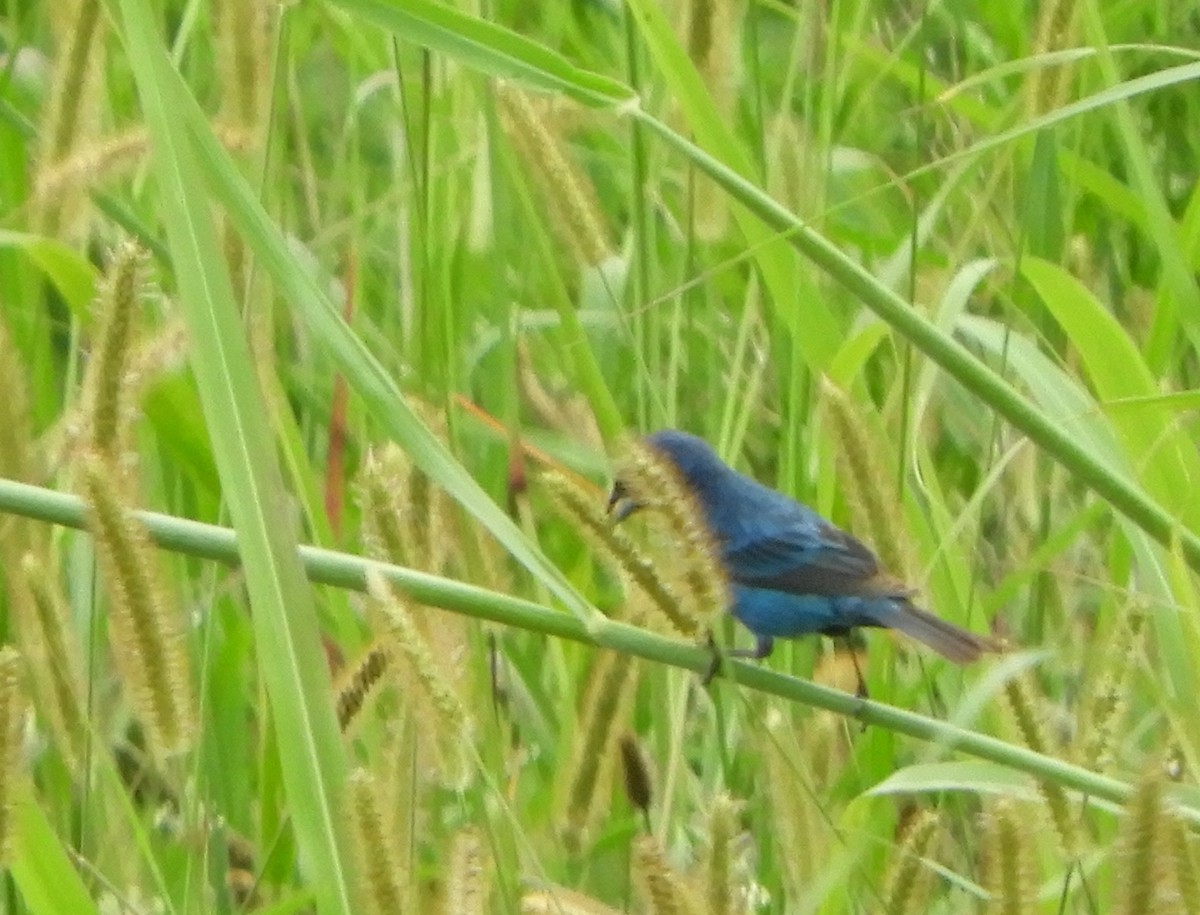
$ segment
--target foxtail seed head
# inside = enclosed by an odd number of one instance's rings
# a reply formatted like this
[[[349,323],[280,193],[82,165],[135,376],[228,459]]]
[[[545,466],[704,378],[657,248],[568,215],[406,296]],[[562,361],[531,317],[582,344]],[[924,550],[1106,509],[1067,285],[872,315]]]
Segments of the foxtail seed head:
[[[135,242],[125,242],[117,248],[96,301],[100,329],[85,374],[83,384],[85,413],[90,447],[99,454],[114,455],[123,450],[121,444],[130,425],[127,371],[134,340],[139,309],[145,253]]]
[[[17,651],[10,646],[4,646],[0,651],[0,866],[8,864],[13,826],[13,810],[17,784],[22,768],[22,740],[25,706],[20,687],[21,675],[21,658]]]
[[[1087,698],[1081,705],[1083,710],[1079,729],[1083,735],[1083,766],[1102,773],[1112,767],[1116,740],[1128,702],[1130,677],[1136,671],[1143,641],[1142,635],[1146,616],[1138,607],[1128,607],[1122,615],[1108,646],[1098,654],[1101,659],[1098,674]]]
[[[48,103],[39,135],[43,141],[39,165],[39,177],[91,140],[98,128],[104,64],[107,22],[102,3],[92,0],[74,0],[50,5],[61,14],[54,18],[57,47]],[[50,199],[35,190],[40,206],[34,220],[40,234],[50,237],[77,236],[86,224],[87,200],[81,186],[71,194]]]
[[[442,761],[442,775],[449,783],[460,784],[469,778],[474,723],[464,703],[447,678],[444,665],[438,662],[417,625],[406,601],[392,588],[378,571],[372,570],[367,573],[368,592],[386,616],[395,648],[396,659],[406,666],[423,699],[413,710],[418,719],[427,721],[435,738]]]
[[[1015,677],[1005,684],[1005,698],[1013,721],[1022,739],[1030,750],[1045,754],[1049,752],[1048,743],[1041,724],[1043,717],[1037,707],[1039,700],[1023,677]],[[1038,780],[1038,787],[1049,812],[1052,824],[1060,841],[1064,855],[1073,859],[1077,850],[1078,833],[1075,814],[1063,787],[1059,783],[1046,780]]]
[[[984,835],[982,844],[983,864],[983,884],[992,897],[986,910],[993,915],[1021,915],[1028,910],[1031,900],[1036,898],[1037,885],[1036,864],[1028,840],[1028,825],[1020,806],[1012,799],[1000,798],[989,804],[983,816]]]
[[[649,605],[663,618],[671,630],[690,638],[699,638],[704,635],[695,616],[687,611],[673,588],[662,578],[653,562],[640,550],[626,532],[612,523],[602,512],[594,497],[566,475],[558,472],[547,472],[540,478],[550,490],[562,515],[573,523],[581,535],[620,569],[627,581],[643,592]]]
[[[363,654],[340,675],[334,689],[336,700],[336,710],[339,727],[343,734],[348,733],[362,711],[370,701],[388,681],[388,673],[392,663],[393,646],[387,637],[373,641]]]
[[[565,808],[565,842],[576,851],[586,842],[607,810],[611,792],[618,737],[628,726],[637,685],[639,670],[634,660],[624,653],[600,650],[595,653],[583,695],[569,762],[560,775],[559,809]]]
[[[451,846],[450,863],[447,875],[443,909],[444,915],[483,915],[488,911],[487,904],[489,890],[487,865],[483,840],[476,829],[470,828],[459,831],[455,836]]]
[[[521,915],[621,915],[623,914],[599,901],[575,891],[559,887],[548,889],[541,889],[528,892],[522,896],[520,907]]]
[[[385,827],[387,819],[383,814],[374,778],[366,769],[358,768],[348,777],[347,787],[359,876],[360,899],[363,910],[372,915],[391,915],[405,911],[409,901],[406,892],[407,872],[390,833]]]
[[[741,805],[726,793],[720,793],[714,798],[710,807],[705,865],[707,908],[709,915],[734,915],[745,910],[737,902],[740,886],[736,877],[737,845],[742,833],[740,825]]]
[[[684,609],[694,621],[692,631],[707,633],[713,619],[726,610],[730,603],[729,582],[721,561],[719,545],[706,523],[702,509],[670,463],[651,447],[641,442],[634,442],[626,450],[626,457],[618,468],[617,478],[627,497],[660,517],[673,543],[678,544],[681,566],[678,574],[680,591],[691,600],[684,600]]]
[[[1195,840],[1190,827],[1178,814],[1173,813],[1168,816],[1168,839],[1171,844],[1175,884],[1186,915],[1200,915],[1200,864],[1197,860]]]
[[[29,407],[28,373],[3,321],[0,321],[0,391],[4,392],[0,400],[0,472],[3,476],[23,482],[35,482],[36,464],[34,457],[34,446]],[[6,518],[2,524],[6,528],[12,523]]]
[[[1120,859],[1113,866],[1122,876],[1117,912],[1121,915],[1137,915],[1141,913],[1165,911],[1166,894],[1171,886],[1170,873],[1172,854],[1166,844],[1168,829],[1163,793],[1164,781],[1161,766],[1146,766],[1146,771],[1126,803],[1120,838],[1116,849]]]
[[[906,829],[902,843],[894,849],[893,860],[885,893],[886,911],[892,915],[913,915],[927,911],[928,899],[933,887],[933,873],[922,859],[935,851],[935,846],[939,833],[939,822],[936,814],[928,810],[921,810]]]
[[[503,129],[533,175],[549,206],[551,214],[566,244],[584,265],[596,267],[612,256],[612,246],[595,189],[585,174],[570,158],[563,142],[551,128],[529,94],[511,85],[500,83],[495,86]]]
[[[90,528],[95,540],[104,583],[109,597],[109,632],[115,664],[156,758],[162,759],[191,748],[196,728],[195,701],[183,617],[164,584],[146,528],[125,505],[108,458],[93,452],[83,456],[82,474]]]
[[[669,864],[658,840],[653,835],[644,835],[635,840],[633,851],[633,874],[652,915],[700,915],[704,910],[697,898],[693,889]]]
[[[897,502],[895,481],[880,457],[889,451],[868,421],[865,408],[856,405],[848,395],[830,381],[822,380],[821,392],[827,414],[831,422],[836,458],[842,477],[849,482],[843,489],[856,531],[865,532],[876,549],[883,567],[906,579],[911,576],[914,564],[903,547],[912,539],[906,536],[900,508]]]
[[[60,753],[75,776],[82,777],[89,722],[85,702],[85,689],[78,637],[70,624],[70,613],[62,593],[51,550],[46,547],[40,560],[30,551],[24,555],[14,575],[14,608],[19,638],[28,656],[36,659],[29,671],[39,709],[45,715]]]

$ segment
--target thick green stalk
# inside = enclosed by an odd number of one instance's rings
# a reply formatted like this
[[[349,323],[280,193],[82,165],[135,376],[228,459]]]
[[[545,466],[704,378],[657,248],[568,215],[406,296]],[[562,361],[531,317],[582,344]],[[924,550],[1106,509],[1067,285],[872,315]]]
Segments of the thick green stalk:
[[[635,118],[721,184],[737,200],[857,298],[973,394],[979,397],[1081,481],[1158,542],[1170,547],[1177,540],[1190,566],[1200,573],[1200,536],[1188,529],[1130,479],[1116,475],[1057,423],[955,338],[944,332],[825,237],[753,184],[643,110],[631,109]]]
[[[299,558],[311,581],[365,592],[367,570],[375,569],[416,601],[466,615],[581,643],[601,646],[660,663],[703,673],[712,659],[709,650],[609,620],[590,633],[578,618],[524,599],[357,556],[309,546],[299,546]],[[1122,805],[1132,792],[1129,785],[1060,760],[943,721],[848,694],[742,661],[726,660],[724,669],[743,687],[826,710],[1003,765],[1097,798]],[[236,564],[240,559],[234,530],[152,512],[136,513],[158,545],[175,552]],[[80,529],[85,528],[83,504],[77,497],[0,478],[0,511]],[[1180,813],[1191,822],[1200,825],[1200,808],[1180,805]]]

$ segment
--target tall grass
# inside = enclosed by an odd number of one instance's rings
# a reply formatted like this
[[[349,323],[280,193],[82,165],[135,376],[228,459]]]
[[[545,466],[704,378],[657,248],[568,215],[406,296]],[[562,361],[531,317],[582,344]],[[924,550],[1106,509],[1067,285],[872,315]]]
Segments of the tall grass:
[[[5,911],[348,911],[1075,912],[1200,911],[1196,885],[1200,524],[1196,411],[1200,406],[1200,102],[1200,21],[1185,4],[899,5],[721,0],[524,2],[76,0],[58,5],[9,2],[0,13],[0,627],[6,647],[0,815]],[[669,424],[706,436],[737,467],[805,501],[873,544],[942,617],[1007,639],[1014,651],[963,670],[874,632],[861,659],[871,700],[854,698],[851,657],[816,638],[781,645],[763,669],[737,662],[705,689],[709,649],[658,619],[699,619],[679,536],[638,517],[614,539],[596,519],[627,436]],[[130,645],[122,601],[145,605],[171,643]],[[111,299],[134,241],[146,252],[130,309],[113,318]],[[130,555],[82,530],[103,511],[138,533]],[[188,734],[164,751],[159,709],[185,708]],[[715,644],[743,643],[747,634],[718,618]]]

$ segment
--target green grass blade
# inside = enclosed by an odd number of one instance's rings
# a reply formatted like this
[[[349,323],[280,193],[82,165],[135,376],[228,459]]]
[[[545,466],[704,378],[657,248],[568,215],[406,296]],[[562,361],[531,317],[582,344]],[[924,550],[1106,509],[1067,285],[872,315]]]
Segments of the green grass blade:
[[[286,500],[272,440],[260,432],[269,426],[219,241],[211,219],[201,171],[180,118],[177,75],[156,32],[154,12],[145,0],[122,0],[124,34],[142,106],[154,143],[154,164],[164,208],[167,234],[180,290],[180,303],[190,331],[193,365],[222,483],[241,547],[254,624],[259,669],[272,705],[290,811],[308,877],[323,915],[351,913],[349,878],[344,864],[338,800],[346,764],[331,705],[332,691],[311,595],[295,552],[295,540],[285,512]]]
[[[1105,32],[1099,7],[1095,2],[1084,3],[1084,18],[1090,40],[1095,43],[1100,70],[1114,95],[1111,104],[1111,115],[1125,154],[1124,159],[1130,175],[1131,183],[1147,215],[1148,230],[1162,264],[1162,278],[1159,291],[1160,307],[1175,317],[1193,347],[1200,348],[1200,285],[1180,243],[1180,233],[1161,189],[1160,165],[1151,161],[1152,156],[1142,137],[1142,129],[1131,110],[1127,98],[1118,91],[1134,80],[1121,80]],[[1199,74],[1192,79],[1200,79],[1200,65],[1193,64]]]
[[[941,330],[825,237],[750,182],[654,118],[640,111],[635,115],[670,146],[683,153],[770,226],[786,236],[793,245],[944,370],[1031,439],[1081,481],[1162,544],[1169,544],[1177,534],[1189,565],[1200,571],[1200,537],[1192,530],[1181,530],[1177,518],[1125,475],[1118,474],[1068,434],[1058,424],[955,339]]]
[[[95,294],[96,273],[87,260],[68,246],[54,239],[0,228],[0,249],[8,248],[20,251],[45,274],[62,296],[77,317],[86,318],[89,306]]]
[[[1086,287],[1059,266],[1033,257],[1022,258],[1020,269],[1064,331],[1081,358],[1099,400],[1108,401],[1130,398],[1143,398],[1143,409],[1112,414],[1112,421],[1128,452],[1130,465],[1135,468],[1149,491],[1166,504],[1200,478],[1200,464],[1194,442],[1171,411],[1157,407],[1147,399],[1159,394],[1158,384],[1126,330]],[[1200,529],[1200,507],[1185,500],[1180,505],[1183,519],[1193,529]]]
[[[81,878],[34,796],[24,792],[15,800],[13,846],[10,867],[11,875],[29,912],[35,915],[56,915],[67,912],[88,915],[98,910]]]
[[[712,664],[710,650],[612,620],[590,633],[577,619],[533,602],[444,578],[335,551],[301,546],[296,554],[313,582],[365,591],[367,570],[376,570],[421,603],[573,641],[602,646],[662,664],[702,673]],[[867,699],[782,674],[752,663],[727,658],[726,669],[741,687],[816,707],[899,733],[1013,768],[1116,803],[1124,802],[1130,791],[1127,783],[948,722]],[[138,512],[159,547],[229,563],[238,563],[240,542],[233,530],[151,512]],[[0,511],[83,529],[83,505],[77,497],[0,478]],[[1190,807],[1180,810],[1189,820],[1200,823],[1200,808]]]
[[[454,57],[476,70],[496,77],[518,79],[534,87],[562,92],[584,104],[595,107],[607,107],[632,101],[634,97],[630,89],[618,81],[574,66],[565,57],[517,33],[482,19],[464,14],[447,4],[429,0],[329,0],[332,4],[361,19],[376,24],[403,39]]]
[[[229,216],[283,294],[310,328],[314,342],[325,347],[353,391],[363,399],[370,413],[394,440],[403,446],[415,464],[491,531],[498,541],[580,619],[587,622],[598,614],[561,573],[494,502],[440,440],[420,420],[380,362],[352,330],[308,268],[293,255],[281,230],[270,218],[215,137],[206,119],[177,73],[166,74],[180,100],[179,112],[197,146],[197,162],[213,195],[226,206]]]
[[[808,365],[815,370],[825,369],[835,353],[842,337],[842,332],[832,312],[820,298],[799,296],[802,289],[797,261],[786,243],[763,225],[753,207],[734,206],[733,212],[749,253],[761,272],[773,306],[779,318],[788,329]],[[755,172],[749,154],[715,106],[696,69],[675,37],[659,0],[629,0],[628,9],[637,21],[643,39],[700,144],[735,172],[747,177]]]

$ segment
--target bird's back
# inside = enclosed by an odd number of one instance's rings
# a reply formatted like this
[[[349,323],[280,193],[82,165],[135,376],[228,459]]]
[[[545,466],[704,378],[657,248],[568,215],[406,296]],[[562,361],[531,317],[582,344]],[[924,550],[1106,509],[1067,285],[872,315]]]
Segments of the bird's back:
[[[912,592],[904,584],[881,569],[875,556],[864,544],[832,524],[809,507],[738,472],[723,463],[708,444],[692,435],[665,429],[648,437],[648,442],[674,465],[684,483],[699,503],[720,548],[733,593],[732,612],[759,637],[755,657],[769,654],[772,638],[821,633],[836,635],[861,626],[898,628],[960,664],[975,659],[982,651],[995,649],[995,643],[935,617],[911,603]]]

